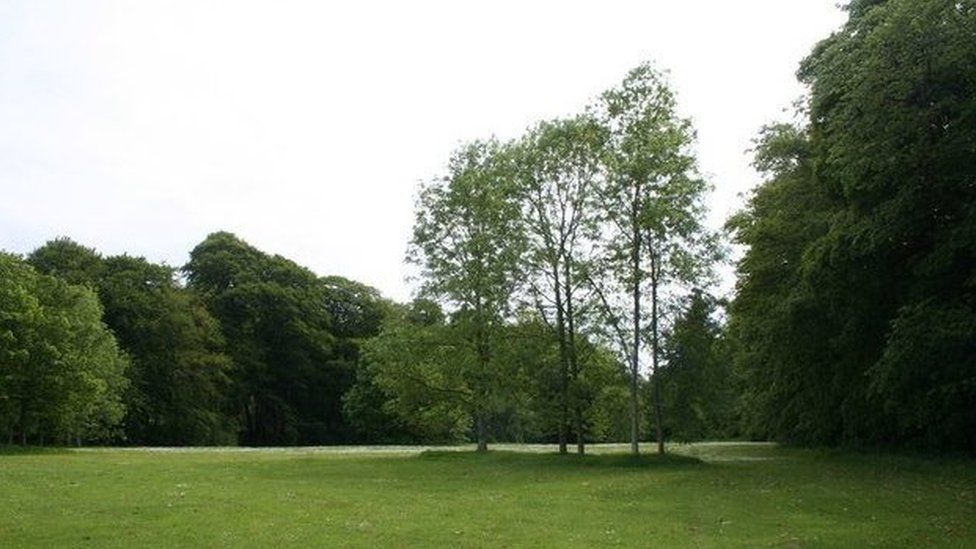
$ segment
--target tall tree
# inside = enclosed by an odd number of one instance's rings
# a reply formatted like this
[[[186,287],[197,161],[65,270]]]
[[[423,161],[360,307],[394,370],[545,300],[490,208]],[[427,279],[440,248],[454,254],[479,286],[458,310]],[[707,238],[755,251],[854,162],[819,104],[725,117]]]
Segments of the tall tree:
[[[516,148],[519,177],[519,191],[527,237],[526,271],[530,296],[541,316],[555,331],[559,349],[560,379],[559,387],[561,418],[558,428],[559,453],[566,453],[569,412],[573,408],[578,453],[584,453],[583,405],[570,399],[571,385],[576,383],[580,372],[577,341],[583,318],[584,303],[581,296],[594,257],[598,223],[597,192],[603,171],[600,161],[604,135],[602,127],[589,117],[581,116],[574,119],[558,120],[540,124],[526,135]]]
[[[623,352],[629,357],[631,374],[631,446],[633,454],[638,452],[639,422],[638,388],[640,373],[640,356],[645,344],[650,348],[652,380],[660,364],[661,295],[671,287],[698,283],[707,274],[713,260],[717,259],[715,239],[703,226],[704,211],[703,198],[709,187],[699,175],[691,149],[694,137],[690,121],[677,115],[675,97],[663,77],[648,64],[642,64],[630,72],[619,86],[606,91],[592,110],[607,130],[606,159],[608,174],[601,198],[606,223],[604,266],[616,288],[607,288],[602,280],[593,280],[604,307],[604,311]],[[654,412],[658,453],[665,452],[660,390],[655,382]],[[627,300],[614,299],[614,295],[628,294]],[[644,311],[646,301],[651,310]]]
[[[717,317],[720,305],[717,300],[701,291],[695,291],[682,303],[677,318],[664,336],[663,355],[666,363],[657,373],[662,393],[662,404],[666,413],[664,419],[667,436],[684,441],[724,439],[734,435],[734,385],[729,354],[722,327]]]
[[[509,307],[509,300],[518,282],[519,262],[524,246],[521,231],[519,205],[515,199],[513,170],[507,151],[493,141],[465,144],[451,157],[448,177],[430,182],[420,191],[409,259],[421,267],[425,294],[442,300],[452,313],[452,321],[463,334],[471,352],[470,368],[463,376],[472,388],[471,412],[474,419],[478,450],[487,450],[488,420],[495,402],[502,397],[495,382],[499,379],[491,370],[493,359],[493,341]]]
[[[749,247],[740,265],[739,293],[731,310],[737,350],[736,363],[750,381],[748,394],[758,412],[752,416],[753,427],[783,440],[816,444],[890,444],[976,450],[976,375],[970,365],[976,361],[976,294],[973,283],[976,188],[973,184],[976,114],[976,3],[929,0],[862,0],[849,4],[850,17],[844,27],[819,44],[801,66],[800,79],[810,87],[807,122],[795,139],[766,140],[758,158],[779,158],[736,226],[738,240]],[[779,297],[766,308],[762,303],[770,293]]]

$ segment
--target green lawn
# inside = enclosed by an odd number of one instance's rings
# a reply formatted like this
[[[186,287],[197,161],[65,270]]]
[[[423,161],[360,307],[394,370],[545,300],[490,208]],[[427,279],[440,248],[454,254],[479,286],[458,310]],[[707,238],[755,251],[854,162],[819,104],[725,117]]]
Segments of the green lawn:
[[[646,546],[976,546],[976,462],[791,450],[768,445],[704,444],[675,447],[669,458],[630,460],[619,446],[594,448],[601,455],[560,457],[537,447],[506,446],[483,456],[467,451],[420,452],[414,449],[190,450],[186,451],[90,450],[27,453],[9,450],[0,455],[0,547],[141,546]]]

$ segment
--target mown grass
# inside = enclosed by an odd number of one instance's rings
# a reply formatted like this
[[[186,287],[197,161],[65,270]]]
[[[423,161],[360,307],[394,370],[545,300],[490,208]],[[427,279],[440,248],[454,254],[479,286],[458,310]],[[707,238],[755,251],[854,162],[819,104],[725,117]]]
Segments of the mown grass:
[[[513,447],[483,455],[465,451],[338,451],[303,449],[280,451],[188,451],[114,450],[6,453],[0,456],[0,547],[153,546],[719,546],[976,546],[976,466],[975,462],[781,449],[770,445],[704,444],[678,447],[667,457],[644,456],[636,460],[616,452],[621,447],[595,448],[598,454],[581,457],[543,453],[539,447]]]

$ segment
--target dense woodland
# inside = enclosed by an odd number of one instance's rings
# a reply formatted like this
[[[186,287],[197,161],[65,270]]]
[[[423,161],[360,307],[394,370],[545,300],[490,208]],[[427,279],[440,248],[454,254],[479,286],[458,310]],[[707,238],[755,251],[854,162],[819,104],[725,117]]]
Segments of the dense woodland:
[[[369,286],[337,276],[321,276],[286,258],[261,251],[227,231],[211,234],[190,251],[188,264],[176,268],[125,255],[108,256],[65,237],[52,240],[24,257],[0,253],[0,432],[8,444],[287,445],[474,442],[483,450],[493,441],[548,442],[583,453],[588,442],[657,442],[737,438],[774,440],[796,444],[915,448],[976,452],[976,1],[862,0],[849,3],[849,22],[814,48],[797,73],[808,89],[792,122],[765,126],[757,136],[753,163],[764,179],[720,234],[704,224],[709,183],[697,170],[692,122],[680,116],[665,74],[644,63],[574,116],[537,123],[511,142],[491,139],[462,144],[450,157],[445,174],[424,184],[417,195],[415,224],[407,260],[419,274],[420,292],[410,303],[395,303]],[[716,266],[732,257],[738,280],[732,296],[715,296]]]

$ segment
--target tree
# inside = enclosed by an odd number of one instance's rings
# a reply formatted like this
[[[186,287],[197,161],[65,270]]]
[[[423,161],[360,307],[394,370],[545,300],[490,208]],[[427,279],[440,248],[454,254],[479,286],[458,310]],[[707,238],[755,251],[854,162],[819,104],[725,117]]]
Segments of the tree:
[[[224,444],[234,441],[235,426],[226,409],[230,362],[223,352],[223,341],[218,324],[196,297],[178,284],[173,268],[126,255],[104,258],[95,251],[65,238],[58,238],[35,250],[28,259],[38,270],[97,290],[104,312],[104,320],[131,358],[131,366],[127,373],[130,382],[126,391],[125,440],[130,444],[153,445],[191,445]]]
[[[309,444],[340,441],[346,436],[346,426],[342,419],[341,396],[353,382],[354,366],[335,352],[337,347],[330,310],[338,311],[336,292],[343,287],[335,281],[322,281],[314,273],[280,256],[268,256],[229,233],[220,232],[210,235],[191,252],[189,262],[184,268],[190,288],[199,294],[210,313],[219,320],[234,366],[232,397],[234,409],[241,422],[241,442],[248,445]],[[351,312],[347,330],[354,334],[357,321]]]
[[[734,345],[735,374],[743,379],[740,409],[745,433],[754,438],[773,438],[796,442],[808,439],[827,439],[837,433],[834,411],[839,404],[829,387],[832,382],[825,374],[837,360],[834,350],[822,344],[829,339],[828,321],[810,307],[808,298],[812,291],[804,279],[801,267],[809,243],[827,233],[830,214],[829,201],[814,174],[808,133],[788,125],[775,125],[764,129],[757,143],[754,166],[768,178],[751,196],[746,209],[731,218],[727,224],[735,241],[748,249],[737,265],[738,278],[735,297],[730,306],[729,333]]]
[[[662,353],[666,364],[657,372],[662,393],[662,406],[665,411],[665,431],[668,436],[684,441],[726,438],[735,433],[733,408],[735,395],[730,361],[722,327],[717,318],[719,302],[701,291],[696,291],[685,301],[679,316],[665,335]]]
[[[479,451],[487,450],[488,419],[497,401],[504,398],[491,367],[493,363],[493,341],[509,307],[509,300],[518,281],[519,260],[524,248],[518,204],[514,199],[514,178],[507,152],[494,141],[470,143],[460,148],[451,158],[448,177],[430,182],[420,192],[409,259],[421,267],[425,294],[440,300],[452,311],[452,327],[462,336],[454,341],[469,346],[463,353],[471,359],[460,360],[461,376],[471,390],[470,411],[474,420]]]
[[[583,318],[581,296],[594,254],[598,217],[596,194],[603,171],[600,163],[603,138],[602,128],[592,119],[582,116],[574,119],[554,121],[540,124],[525,136],[516,148],[519,177],[519,190],[527,242],[525,271],[528,275],[530,296],[543,320],[555,331],[559,349],[560,379],[559,387],[561,418],[558,427],[559,453],[566,453],[569,408],[573,407],[578,453],[584,453],[583,411],[581,403],[570,403],[571,385],[576,384],[580,371],[577,338]]]
[[[453,443],[463,440],[471,430],[473,418],[479,422],[476,432],[480,449],[484,450],[489,408],[485,388],[489,383],[485,373],[492,364],[481,364],[467,332],[454,325],[441,323],[427,324],[412,323],[402,316],[390,317],[380,335],[365,344],[363,362],[369,373],[369,382],[378,391],[374,402],[380,405],[378,412],[393,419],[401,433],[406,432],[425,442]],[[363,418],[362,404],[347,399],[347,406],[359,404],[359,415]],[[368,396],[363,393],[352,393],[357,397]]]
[[[53,277],[40,275],[17,257],[0,253],[0,359],[0,425],[6,428],[10,442],[18,431],[22,444],[33,438],[41,445],[54,440],[104,440],[112,438],[124,412],[121,396],[126,384],[124,373],[129,361],[120,351],[112,334],[101,321],[102,311],[94,292],[82,286],[72,285]]]
[[[605,223],[603,267],[608,276],[591,279],[602,303],[605,317],[622,352],[629,358],[631,378],[631,446],[633,454],[638,452],[639,422],[638,390],[641,352],[647,343],[650,347],[652,380],[660,365],[661,296],[672,286],[697,284],[707,275],[711,264],[718,256],[714,237],[703,228],[704,208],[703,199],[709,185],[697,174],[696,162],[690,151],[694,136],[690,121],[677,116],[675,98],[662,76],[647,63],[631,71],[618,87],[606,91],[592,110],[606,130],[607,179],[601,193]],[[659,385],[654,385],[654,414],[659,454],[664,452],[664,435]],[[646,313],[642,307],[649,298],[650,312]]]
[[[756,191],[746,211],[733,222],[737,239],[749,248],[739,265],[739,291],[731,309],[737,368],[745,373],[751,428],[788,441],[813,444],[927,445],[947,449],[976,449],[976,375],[970,366],[976,359],[971,330],[976,309],[973,279],[976,189],[972,183],[976,125],[976,5],[972,2],[865,0],[849,4],[849,19],[842,29],[817,45],[801,66],[799,78],[810,87],[805,127],[793,131],[781,129],[764,137],[756,159],[770,168],[766,182]]]
[[[196,296],[177,285],[172,267],[150,263],[141,257],[118,256],[105,259],[104,275],[98,286],[105,308],[105,319],[132,358],[133,364],[130,374],[129,409],[126,419],[126,435],[129,443],[149,445],[206,445],[235,443],[237,426],[228,413],[227,399],[232,365],[224,350],[224,342],[218,322],[206,310]]]

